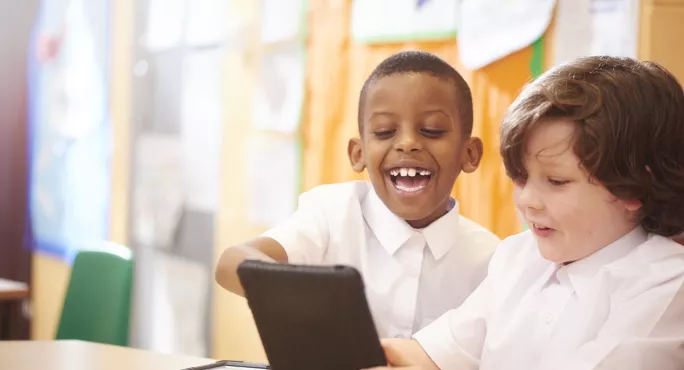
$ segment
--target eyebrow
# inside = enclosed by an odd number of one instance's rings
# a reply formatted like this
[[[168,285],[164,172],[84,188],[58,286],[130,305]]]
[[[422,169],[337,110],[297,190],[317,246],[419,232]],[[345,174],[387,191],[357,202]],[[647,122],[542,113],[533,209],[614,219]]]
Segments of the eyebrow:
[[[424,115],[440,114],[444,115],[448,117],[452,117],[447,112],[441,109],[434,109],[430,110],[427,110],[423,112],[420,113],[420,115],[426,116]]]
[[[370,119],[376,116],[386,116],[395,117],[398,115],[396,114],[391,112],[385,111],[373,111],[369,117],[369,119]]]

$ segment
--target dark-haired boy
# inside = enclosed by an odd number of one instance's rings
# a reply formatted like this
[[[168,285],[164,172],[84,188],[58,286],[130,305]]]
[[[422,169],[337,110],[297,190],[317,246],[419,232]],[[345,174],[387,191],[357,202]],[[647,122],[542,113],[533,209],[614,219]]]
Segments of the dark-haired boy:
[[[229,291],[243,295],[236,273],[237,266],[247,258],[271,259],[280,262],[304,264],[344,264],[356,267],[362,273],[369,302],[379,334],[383,337],[409,337],[451,308],[458,307],[484,279],[488,262],[500,240],[484,228],[458,214],[458,203],[449,196],[459,173],[476,171],[483,152],[481,139],[472,136],[472,102],[469,87],[460,74],[444,61],[429,53],[410,51],[391,56],[378,66],[364,84],[359,101],[359,137],[350,140],[348,150],[351,165],[356,172],[368,171],[370,182],[351,182],[321,186],[301,195],[297,211],[283,223],[258,238],[225,250],[216,269],[216,281]]]

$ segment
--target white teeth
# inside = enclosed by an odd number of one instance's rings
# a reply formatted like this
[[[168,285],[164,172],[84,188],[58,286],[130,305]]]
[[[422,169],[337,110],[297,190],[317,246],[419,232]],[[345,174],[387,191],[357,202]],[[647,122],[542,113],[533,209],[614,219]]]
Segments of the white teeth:
[[[396,187],[398,189],[405,192],[414,192],[419,191],[425,188],[425,186],[407,187],[397,184]]]
[[[426,176],[430,176],[431,172],[427,170],[423,169],[413,168],[398,168],[390,170],[390,175],[393,176],[405,176],[414,177],[417,175]]]

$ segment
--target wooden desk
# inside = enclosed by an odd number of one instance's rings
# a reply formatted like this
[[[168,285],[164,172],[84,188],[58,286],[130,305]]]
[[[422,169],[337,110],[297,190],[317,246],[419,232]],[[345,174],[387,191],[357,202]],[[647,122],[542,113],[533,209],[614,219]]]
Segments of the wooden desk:
[[[0,278],[0,340],[23,339],[27,338],[26,330],[21,329],[23,306],[25,300],[29,299],[29,289],[27,284],[10,280]]]
[[[167,355],[143,350],[79,341],[12,341],[0,342],[0,369],[25,370],[127,370],[131,369],[150,370],[178,370],[191,367],[209,364],[214,360],[177,355]]]
[[[0,301],[13,300],[20,300],[25,299],[29,297],[29,290],[27,284],[10,280],[0,278]]]

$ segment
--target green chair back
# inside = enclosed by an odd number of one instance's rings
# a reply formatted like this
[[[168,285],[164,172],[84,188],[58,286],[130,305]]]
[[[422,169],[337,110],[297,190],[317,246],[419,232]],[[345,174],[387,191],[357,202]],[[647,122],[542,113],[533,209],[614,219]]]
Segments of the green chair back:
[[[57,332],[56,339],[74,339],[123,346],[128,346],[128,341],[133,271],[133,260],[129,249],[123,246],[109,243],[96,250],[80,251],[75,257]]]

